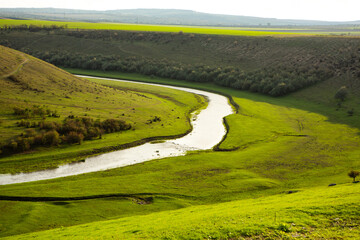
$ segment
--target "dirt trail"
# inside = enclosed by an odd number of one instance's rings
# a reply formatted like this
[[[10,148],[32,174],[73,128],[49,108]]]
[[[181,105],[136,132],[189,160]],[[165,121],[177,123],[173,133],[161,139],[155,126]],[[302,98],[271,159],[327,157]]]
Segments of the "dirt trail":
[[[21,54],[24,59],[17,67],[14,71],[11,72],[4,75],[0,76],[0,78],[7,78],[19,72],[21,69],[29,60],[25,55]]]

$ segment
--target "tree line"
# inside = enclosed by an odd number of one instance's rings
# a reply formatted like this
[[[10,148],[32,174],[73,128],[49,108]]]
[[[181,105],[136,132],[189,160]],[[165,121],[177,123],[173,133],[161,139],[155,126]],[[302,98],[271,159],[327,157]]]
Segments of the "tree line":
[[[22,24],[18,25],[6,25],[0,26],[0,30],[3,31],[25,31],[36,32],[44,30],[45,31],[60,30],[68,28],[68,26],[66,25],[58,25],[54,24],[48,25],[44,25],[28,24],[30,25],[25,24]]]
[[[109,56],[73,53],[65,51],[52,51],[48,52],[30,51],[26,51],[34,56],[58,66],[91,70],[116,71],[131,73],[138,73],[150,76],[160,77],[195,82],[212,82],[218,85],[243,90],[247,90],[275,96],[281,96],[324,80],[334,75],[333,70],[326,67],[312,66],[301,67],[285,66],[276,66],[268,67],[250,72],[246,72],[234,66],[218,67],[210,66],[199,64],[185,64],[164,59],[158,60],[142,57],[124,57],[116,55]]]

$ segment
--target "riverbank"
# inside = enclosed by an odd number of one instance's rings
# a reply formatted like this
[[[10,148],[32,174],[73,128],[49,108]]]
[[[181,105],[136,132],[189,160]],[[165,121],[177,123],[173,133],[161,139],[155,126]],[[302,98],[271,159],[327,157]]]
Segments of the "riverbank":
[[[168,86],[167,88],[184,91],[195,94],[205,96],[208,101],[208,106],[195,115],[192,115],[191,119],[192,131],[181,138],[163,142],[143,145],[136,147],[134,146],[125,150],[99,155],[95,157],[88,158],[83,161],[79,161],[74,164],[63,165],[55,169],[24,174],[8,175],[0,175],[0,185],[34,181],[63,177],[98,171],[102,171],[114,168],[135,164],[154,159],[184,155],[187,151],[204,150],[210,149],[219,143],[226,134],[226,129],[222,124],[223,118],[232,113],[231,107],[227,102],[227,98],[211,93],[192,89]],[[103,79],[102,80],[115,81],[119,83],[123,83],[123,81],[114,79]],[[150,139],[143,139],[130,144],[137,144]],[[160,86],[154,84],[142,83],[148,86]],[[154,137],[154,140],[163,139],[166,137]],[[126,144],[121,147],[132,146]],[[105,148],[109,150],[113,148]]]
[[[61,123],[66,116],[71,115],[96,119],[115,118],[123,119],[132,125],[132,130],[123,132],[104,134],[101,139],[83,141],[81,145],[75,144],[69,145],[42,147],[34,149],[19,154],[5,155],[0,158],[0,173],[11,173],[28,172],[46,169],[52,169],[63,164],[81,161],[86,157],[92,156],[103,152],[126,148],[149,141],[182,136],[191,131],[190,114],[193,110],[203,107],[206,103],[204,98],[192,94],[164,88],[136,86],[127,85],[124,89],[119,84],[118,89],[101,86],[101,79],[96,85],[84,79],[85,87],[96,86],[99,91],[104,91],[95,96],[87,96],[86,90],[82,89],[82,95],[67,93],[66,98],[57,99],[56,95],[62,95],[62,91],[54,91],[53,95],[50,90],[45,92],[46,97],[41,98],[38,94],[32,95],[26,91],[22,93],[23,101],[16,100],[17,92],[13,89],[3,89],[1,102],[8,102],[0,113],[2,117],[0,127],[2,140],[6,142],[6,138],[20,136],[24,128],[13,127],[19,119],[12,117],[12,107],[21,105],[25,107],[40,103],[49,108],[56,110],[60,117],[47,119],[47,121],[55,121]],[[149,123],[156,115],[161,121]],[[41,118],[29,119],[33,122],[41,121]],[[52,100],[55,94],[56,105]],[[51,96],[47,97],[46,93]],[[23,71],[27,71],[26,67]]]

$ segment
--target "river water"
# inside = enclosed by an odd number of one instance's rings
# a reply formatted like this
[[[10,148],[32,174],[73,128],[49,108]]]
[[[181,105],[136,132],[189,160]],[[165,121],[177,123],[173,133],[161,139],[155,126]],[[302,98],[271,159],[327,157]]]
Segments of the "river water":
[[[50,179],[106,170],[135,164],[155,159],[185,155],[187,151],[202,150],[206,150],[211,149],[220,142],[226,133],[225,127],[223,123],[223,118],[228,115],[233,113],[233,110],[229,103],[227,98],[221,95],[195,89],[144,83],[137,83],[131,82],[135,84],[144,84],[175,89],[206,96],[209,102],[207,108],[203,109],[200,113],[192,114],[191,121],[193,129],[190,133],[185,136],[180,138],[161,142],[149,143],[127,149],[111,152],[88,158],[83,162],[72,163],[59,166],[58,168],[28,173],[12,174],[0,174],[0,185],[19,183]],[[118,81],[124,81],[122,80],[95,77],[95,78]],[[81,76],[83,77],[92,78],[87,76]]]

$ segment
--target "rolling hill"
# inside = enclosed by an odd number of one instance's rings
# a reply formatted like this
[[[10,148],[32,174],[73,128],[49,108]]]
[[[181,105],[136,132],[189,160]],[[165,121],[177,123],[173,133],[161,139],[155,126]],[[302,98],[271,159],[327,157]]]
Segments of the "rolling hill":
[[[294,36],[290,37],[278,36],[233,36],[198,34],[184,33],[180,32],[172,33],[104,30],[40,29],[10,29],[2,29],[2,37],[1,44],[26,52],[58,66],[91,70],[115,71],[144,74],[150,76],[162,77],[197,82],[213,82],[218,85],[276,96],[284,95],[332,79],[343,79],[332,82],[337,82],[337,88],[347,85],[352,86],[356,89],[359,84],[360,56],[360,39],[355,37],[313,36]],[[353,82],[350,84],[341,81]]]
[[[67,162],[80,159],[85,156],[93,154],[94,148],[98,152],[111,150],[111,147],[120,147],[124,144],[135,142],[150,137],[179,135],[189,131],[190,125],[187,119],[189,112],[202,104],[201,98],[179,91],[139,86],[128,84],[109,87],[84,79],[75,76],[50,64],[15,50],[0,46],[0,87],[1,91],[0,104],[1,108],[0,115],[0,138],[2,154],[0,159],[1,173],[27,171],[34,169],[54,167],[64,161]],[[110,121],[124,122],[126,129],[131,128],[129,131],[107,130],[103,127]],[[82,135],[85,141],[81,146],[65,143],[70,141],[67,137],[71,131]],[[55,130],[61,134],[52,142],[48,142],[45,137]],[[163,121],[149,125],[148,120],[153,119],[155,114]],[[78,122],[87,122],[91,124],[86,127]],[[79,127],[69,126],[78,123]],[[69,132],[63,129],[67,126]]]

